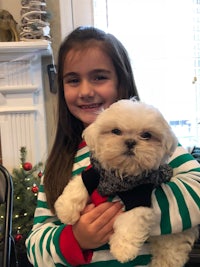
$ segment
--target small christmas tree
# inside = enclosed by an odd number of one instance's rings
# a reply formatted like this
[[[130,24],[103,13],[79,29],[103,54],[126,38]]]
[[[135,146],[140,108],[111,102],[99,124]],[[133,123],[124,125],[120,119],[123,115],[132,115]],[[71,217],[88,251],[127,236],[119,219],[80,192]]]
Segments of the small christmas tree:
[[[27,152],[25,147],[21,147],[20,152],[21,157],[20,158],[20,165],[19,169],[15,168],[13,171],[12,175],[14,191],[13,200],[13,234],[15,241],[16,246],[17,254],[21,254],[26,251],[25,241],[31,229],[33,224],[33,220],[34,212],[36,207],[38,188],[42,174],[42,169],[43,163],[40,162],[34,166],[29,162],[26,161]]]

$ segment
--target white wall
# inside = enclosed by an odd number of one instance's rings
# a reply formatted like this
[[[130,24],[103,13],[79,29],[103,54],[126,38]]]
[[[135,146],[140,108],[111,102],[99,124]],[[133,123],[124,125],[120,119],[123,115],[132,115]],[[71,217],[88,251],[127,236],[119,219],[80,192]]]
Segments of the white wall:
[[[93,19],[93,1],[91,0],[60,0],[60,13],[61,33],[61,39],[62,39],[70,32],[75,28],[82,25],[92,25],[94,24]]]

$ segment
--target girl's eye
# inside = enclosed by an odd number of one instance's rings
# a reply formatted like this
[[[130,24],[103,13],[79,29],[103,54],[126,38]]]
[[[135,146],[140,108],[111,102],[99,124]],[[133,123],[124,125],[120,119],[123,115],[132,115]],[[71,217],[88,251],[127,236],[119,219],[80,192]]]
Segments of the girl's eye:
[[[63,80],[65,84],[77,85],[75,84],[79,83],[80,80],[77,78],[66,78]]]
[[[80,81],[78,79],[74,78],[75,79],[71,79],[67,82],[70,83],[78,83]]]
[[[147,132],[143,132],[141,135],[142,138],[147,140],[151,139],[152,136],[151,133]]]
[[[108,78],[104,75],[98,75],[94,77],[94,80],[97,81],[106,80]]]
[[[111,132],[116,135],[122,135],[122,131],[120,129],[116,128],[114,130],[113,128]]]

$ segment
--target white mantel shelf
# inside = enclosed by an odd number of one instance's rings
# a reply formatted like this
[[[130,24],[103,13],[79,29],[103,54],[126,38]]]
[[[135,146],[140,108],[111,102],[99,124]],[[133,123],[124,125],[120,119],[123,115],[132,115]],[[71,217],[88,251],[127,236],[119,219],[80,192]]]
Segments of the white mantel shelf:
[[[46,40],[35,40],[33,41],[28,41],[10,42],[0,42],[0,54],[3,53],[10,53],[14,52],[14,53],[18,52],[19,53],[23,53],[41,51],[41,52],[44,51],[44,54],[50,54],[51,52],[51,42],[50,42]]]

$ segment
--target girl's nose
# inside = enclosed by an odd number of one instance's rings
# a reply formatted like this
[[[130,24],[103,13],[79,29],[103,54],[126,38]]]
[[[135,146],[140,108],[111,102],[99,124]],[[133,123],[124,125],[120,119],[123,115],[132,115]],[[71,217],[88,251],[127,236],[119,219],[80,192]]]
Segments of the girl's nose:
[[[79,97],[92,97],[94,94],[94,89],[91,83],[85,80],[83,80],[80,85],[79,88]]]

